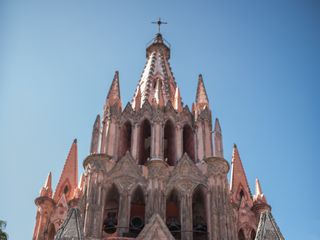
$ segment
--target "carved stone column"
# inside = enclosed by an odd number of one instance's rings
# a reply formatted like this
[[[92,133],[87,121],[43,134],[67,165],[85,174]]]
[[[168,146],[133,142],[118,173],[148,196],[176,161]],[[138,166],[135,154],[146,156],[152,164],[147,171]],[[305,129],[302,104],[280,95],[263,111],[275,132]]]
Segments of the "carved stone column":
[[[122,236],[123,233],[129,231],[129,225],[130,209],[130,205],[129,194],[127,191],[123,191],[120,195],[119,209],[118,220],[118,226],[120,227],[118,230],[119,236]]]
[[[160,122],[158,121],[152,123],[152,130],[151,137],[152,141],[151,148],[151,159],[154,158],[158,159],[163,157],[162,144],[161,145],[162,139],[162,127]]]
[[[55,203],[54,202],[51,198],[44,196],[40,197],[38,197],[35,201],[36,206],[37,204],[39,215],[39,219],[38,228],[36,232],[35,240],[44,240],[45,238],[45,231],[48,225],[48,224],[50,217],[52,214]]]
[[[132,137],[132,142],[131,153],[133,157],[136,161],[137,162],[138,154],[138,150],[139,146],[138,148],[139,139],[140,125],[141,124],[137,123],[135,125],[134,123]]]
[[[192,219],[192,197],[189,193],[185,192],[184,192],[181,197],[180,202],[181,222],[181,228],[182,234],[181,232],[182,239],[188,240],[192,240],[193,235],[192,230],[193,232]]]
[[[196,132],[195,130],[196,140],[197,146],[196,159],[202,160],[204,157],[204,144],[203,135],[204,135],[202,123],[198,121],[196,124]]]
[[[234,219],[229,216],[233,216],[233,212],[230,201],[228,192],[227,175],[229,168],[229,164],[225,159],[217,157],[211,157],[205,159],[207,164],[208,184],[210,194],[211,202],[210,220],[211,224],[210,229],[211,227],[210,239],[215,240],[225,239],[236,240],[234,231],[236,223],[232,221]]]
[[[102,187],[104,175],[106,170],[105,169],[106,162],[110,158],[105,154],[92,154],[85,159],[83,163],[88,180],[86,184],[87,190],[85,209],[86,208],[84,219],[84,235],[89,238],[96,239],[101,237],[102,231],[103,217],[104,199],[101,198],[104,196]]]
[[[211,122],[208,121],[210,120],[205,120],[204,123],[204,132],[205,136],[204,143],[205,153],[205,157],[213,156],[213,152],[212,135],[212,129]]]
[[[154,214],[157,213],[165,220],[165,203],[164,186],[169,174],[168,166],[164,161],[160,160],[150,160],[147,165],[148,169],[148,177],[147,190],[146,213],[146,224]]]
[[[181,125],[177,124],[176,127],[176,133],[175,131],[176,135],[176,162],[179,161],[183,154],[183,130]]]

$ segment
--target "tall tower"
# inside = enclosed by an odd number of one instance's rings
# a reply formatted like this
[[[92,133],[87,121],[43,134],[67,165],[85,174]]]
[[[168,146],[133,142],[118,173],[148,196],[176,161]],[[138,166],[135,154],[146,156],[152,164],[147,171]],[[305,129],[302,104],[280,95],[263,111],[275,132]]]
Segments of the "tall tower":
[[[97,116],[93,125],[92,138],[89,154],[83,161],[84,172],[78,185],[77,168],[77,144],[75,140],[72,145],[56,190],[52,195],[51,173],[36,202],[38,208],[33,240],[71,239],[89,239],[93,240],[120,239],[141,239],[228,240],[270,239],[264,236],[277,236],[273,239],[283,239],[279,229],[268,227],[274,220],[271,214],[271,208],[267,203],[258,181],[256,195],[252,197],[237,147],[233,151],[231,181],[230,186],[227,177],[230,167],[228,162],[224,157],[222,131],[219,120],[215,120],[213,130],[212,115],[202,74],[198,75],[198,84],[192,109],[183,104],[180,92],[169,63],[171,53],[170,46],[159,32],[146,49],[146,64],[131,101],[123,108],[120,93],[120,74],[116,71],[106,98],[102,115]],[[260,237],[256,236],[258,225]]]

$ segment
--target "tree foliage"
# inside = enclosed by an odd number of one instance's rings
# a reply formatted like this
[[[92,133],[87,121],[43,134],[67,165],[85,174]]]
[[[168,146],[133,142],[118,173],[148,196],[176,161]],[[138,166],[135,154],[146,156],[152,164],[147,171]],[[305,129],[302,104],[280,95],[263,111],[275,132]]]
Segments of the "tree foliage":
[[[6,240],[8,239],[8,235],[5,231],[4,233],[4,229],[6,228],[6,222],[2,220],[0,220],[0,240]]]

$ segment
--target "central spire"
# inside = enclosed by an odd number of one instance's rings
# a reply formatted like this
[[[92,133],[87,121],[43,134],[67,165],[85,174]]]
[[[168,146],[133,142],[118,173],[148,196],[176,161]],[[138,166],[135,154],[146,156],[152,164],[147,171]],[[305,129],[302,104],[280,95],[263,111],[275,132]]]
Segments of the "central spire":
[[[160,33],[157,33],[146,49],[146,56],[147,60],[142,74],[136,89],[132,102],[134,109],[139,109],[147,100],[150,104],[154,103],[155,95],[163,97],[163,107],[170,101],[173,105],[175,101],[175,96],[177,85],[174,77],[169,63],[170,55],[170,44],[164,39]],[[156,101],[158,104],[159,106],[159,101]]]

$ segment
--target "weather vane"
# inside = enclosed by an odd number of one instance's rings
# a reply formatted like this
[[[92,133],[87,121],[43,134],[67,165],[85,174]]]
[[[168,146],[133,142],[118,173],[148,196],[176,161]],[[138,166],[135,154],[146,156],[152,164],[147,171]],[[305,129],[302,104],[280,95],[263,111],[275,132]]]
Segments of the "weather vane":
[[[152,24],[157,24],[158,26],[158,33],[160,33],[160,29],[162,24],[167,24],[167,22],[165,22],[161,21],[161,20],[160,16],[157,21],[152,22]]]

